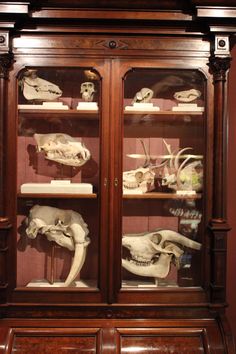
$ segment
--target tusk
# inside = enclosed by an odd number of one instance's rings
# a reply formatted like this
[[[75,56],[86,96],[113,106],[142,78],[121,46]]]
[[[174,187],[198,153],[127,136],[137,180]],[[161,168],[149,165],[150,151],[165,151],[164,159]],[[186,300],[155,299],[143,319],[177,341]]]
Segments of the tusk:
[[[86,251],[88,243],[79,243],[75,245],[75,251],[74,256],[69,274],[67,277],[67,278],[64,283],[64,286],[67,287],[71,285],[71,284],[76,278],[80,272],[83,265],[85,261],[86,255]]]

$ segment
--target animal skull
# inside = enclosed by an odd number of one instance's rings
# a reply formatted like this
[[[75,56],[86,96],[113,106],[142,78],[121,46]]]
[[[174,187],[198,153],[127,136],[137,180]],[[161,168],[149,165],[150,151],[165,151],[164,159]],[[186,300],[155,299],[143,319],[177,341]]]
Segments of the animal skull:
[[[48,81],[38,77],[36,72],[38,71],[36,70],[27,70],[24,74],[23,78],[20,81],[20,83],[24,97],[28,100],[31,101],[52,101],[58,98],[62,95],[62,92],[58,86]]]
[[[201,96],[201,92],[198,90],[194,89],[190,89],[190,90],[176,92],[174,95],[174,98],[179,101],[182,102],[191,102],[200,97]]]
[[[49,160],[55,161],[62,164],[76,167],[84,165],[91,157],[90,151],[84,146],[84,144],[78,141],[72,137],[66,134],[60,133],[54,133],[50,134],[34,134],[34,137],[37,143],[37,148],[38,152],[43,151],[45,154],[45,158]]]
[[[91,240],[87,236],[89,232],[87,225],[80,214],[72,210],[64,210],[48,206],[43,206],[35,205],[30,210],[28,218],[26,218],[25,222],[27,226],[26,231],[27,236],[32,239],[35,239],[38,234],[45,235],[49,241],[53,241],[62,246],[74,252],[74,256],[70,271],[65,281],[64,286],[70,286],[78,275],[85,261],[86,255],[86,250]]]
[[[94,83],[90,82],[85,82],[81,84],[81,89],[80,93],[82,94],[82,97],[84,101],[89,102],[93,101],[93,97],[95,92]]]
[[[168,167],[167,163],[164,167],[164,175],[162,179],[162,185],[167,186],[172,189],[176,191],[176,190],[187,191],[197,191],[195,192],[201,191],[203,184],[203,168],[202,161],[198,160],[188,163],[194,156],[189,154],[180,165],[180,159],[182,154],[186,151],[192,149],[191,147],[187,147],[179,150],[175,157],[169,144],[167,144],[165,140],[163,140],[166,147],[171,158],[170,158]]]
[[[132,192],[135,193],[145,193],[154,189],[154,182],[155,174],[149,167],[145,168],[141,167],[135,170],[131,170],[129,171],[123,172],[123,192],[126,193]]]
[[[157,229],[156,231],[138,234],[124,234],[122,240],[122,245],[129,250],[131,256],[131,260],[126,259],[122,259],[122,266],[131,273],[141,276],[145,276],[159,278],[166,278],[170,270],[170,265],[172,261],[178,268],[180,264],[180,259],[184,252],[183,247],[191,248],[196,250],[200,250],[201,244],[195,241],[191,240],[175,231],[169,230]]]
[[[134,98],[132,102],[133,103],[148,103],[150,102],[152,98],[154,93],[153,90],[152,90],[148,88],[143,88],[138,92],[136,93]]]

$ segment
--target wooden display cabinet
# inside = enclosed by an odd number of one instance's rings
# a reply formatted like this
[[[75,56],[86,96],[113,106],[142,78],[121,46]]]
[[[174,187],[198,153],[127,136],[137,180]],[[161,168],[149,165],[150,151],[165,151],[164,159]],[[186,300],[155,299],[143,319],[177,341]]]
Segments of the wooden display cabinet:
[[[225,315],[226,234],[229,229],[226,219],[225,202],[226,101],[227,73],[230,66],[230,50],[236,25],[236,6],[217,3],[209,7],[205,0],[182,6],[173,1],[163,1],[146,9],[142,0],[132,4],[103,1],[102,7],[96,8],[95,2],[51,1],[6,2],[0,6],[0,148],[1,171],[0,181],[0,353],[63,352],[90,353],[234,353],[234,345]]]

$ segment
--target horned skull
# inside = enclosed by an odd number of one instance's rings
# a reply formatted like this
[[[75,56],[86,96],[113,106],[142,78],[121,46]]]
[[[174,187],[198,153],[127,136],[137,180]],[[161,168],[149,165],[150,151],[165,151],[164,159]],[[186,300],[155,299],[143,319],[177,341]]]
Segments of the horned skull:
[[[55,161],[61,164],[78,167],[83,165],[89,160],[91,156],[90,151],[86,148],[84,144],[78,141],[74,138],[66,134],[60,133],[53,133],[51,134],[34,134],[34,137],[37,143],[37,148],[38,152],[43,151],[45,154],[45,158],[49,160]]]
[[[61,96],[62,92],[60,88],[56,85],[48,81],[38,77],[37,74],[37,70],[27,70],[24,74],[23,78],[19,81],[23,94],[26,99],[30,101],[40,101],[38,102],[47,101],[51,101],[55,100]]]
[[[169,163],[164,165],[164,174],[162,178],[162,185],[167,186],[175,191],[179,190],[184,191],[193,191],[198,192],[202,190],[203,184],[203,166],[201,160],[197,160],[190,162],[191,159],[197,157],[194,155],[188,154],[181,164],[179,159],[184,156],[183,153],[193,148],[187,147],[179,150],[175,156],[171,150],[171,146],[163,139],[165,145],[167,149],[170,156]]]
[[[171,263],[174,263],[178,268],[180,264],[180,259],[184,252],[183,247],[191,248],[196,250],[200,250],[201,244],[195,241],[191,240],[177,232],[170,230],[157,229],[156,231],[137,234],[124,234],[122,240],[122,245],[129,250],[131,256],[131,260],[126,259],[122,259],[122,266],[131,273],[141,276],[145,276],[157,278],[166,278],[169,273]]]
[[[40,234],[45,235],[49,241],[54,241],[59,245],[68,249],[74,252],[74,256],[70,271],[64,283],[64,286],[70,286],[78,275],[85,261],[86,255],[86,250],[91,240],[87,236],[89,232],[87,225],[80,214],[72,210],[64,210],[48,206],[42,206],[36,205],[31,208],[29,215],[25,220],[26,226],[26,233],[29,238],[34,239]]]
[[[123,172],[123,192],[126,193],[145,193],[154,189],[154,183],[155,173],[149,167],[145,168],[141,167],[134,170],[127,171]]]
[[[142,88],[141,90],[136,93],[134,98],[133,99],[132,103],[148,103],[150,102],[152,98],[154,93],[153,90],[152,90],[148,88]]]
[[[91,102],[93,101],[93,97],[95,92],[94,83],[90,82],[85,82],[81,84],[81,90],[80,92],[82,95],[83,100],[87,102]]]

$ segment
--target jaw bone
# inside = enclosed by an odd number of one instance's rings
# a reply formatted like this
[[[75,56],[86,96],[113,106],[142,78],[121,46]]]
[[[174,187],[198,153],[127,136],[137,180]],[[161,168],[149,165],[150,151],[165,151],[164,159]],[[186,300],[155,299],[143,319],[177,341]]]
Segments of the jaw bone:
[[[86,256],[87,247],[91,241],[87,236],[89,232],[87,225],[80,214],[72,210],[64,210],[48,206],[42,206],[36,205],[31,208],[28,218],[25,221],[27,226],[26,231],[27,236],[32,239],[36,238],[38,234],[42,234],[46,236],[49,241],[53,241],[62,246],[74,252],[74,258],[68,275],[65,281],[64,286],[68,287],[72,284],[80,272],[84,264]]]

